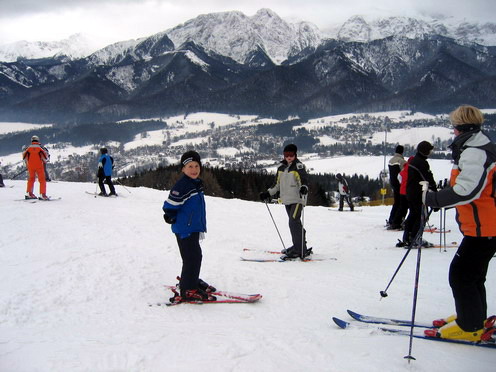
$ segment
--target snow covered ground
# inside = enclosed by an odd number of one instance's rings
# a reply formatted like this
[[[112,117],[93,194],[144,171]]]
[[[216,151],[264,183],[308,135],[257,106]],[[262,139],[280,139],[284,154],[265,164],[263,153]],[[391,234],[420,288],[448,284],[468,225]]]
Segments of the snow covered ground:
[[[267,371],[426,371],[494,371],[495,350],[414,339],[412,355],[417,359],[409,364],[403,357],[408,354],[409,339],[403,336],[385,335],[371,329],[342,331],[332,324],[332,315],[347,319],[346,308],[373,315],[409,318],[411,313],[416,259],[416,252],[411,252],[389,290],[389,297],[380,300],[379,291],[384,289],[406,251],[393,246],[402,233],[385,231],[383,226],[390,207],[364,207],[357,213],[336,212],[324,207],[307,207],[304,216],[309,244],[314,247],[316,257],[335,257],[337,261],[266,263],[241,262],[240,256],[262,257],[264,253],[242,252],[243,248],[280,249],[281,245],[264,203],[206,197],[209,233],[203,243],[202,278],[222,289],[248,293],[259,292],[265,297],[256,304],[233,304],[181,305],[169,308],[147,305],[167,300],[170,294],[161,285],[174,283],[181,264],[176,242],[168,226],[163,222],[161,206],[168,193],[144,188],[116,188],[121,197],[113,199],[95,198],[84,191],[94,192],[95,184],[57,182],[48,184],[48,194],[63,197],[60,201],[31,203],[15,200],[23,197],[26,182],[5,180],[7,188],[0,189],[0,223],[2,230],[0,245],[0,372],[63,371]],[[454,306],[447,280],[448,268],[456,249],[443,250],[423,249],[416,319],[426,321],[452,314]],[[496,263],[494,259],[489,269],[487,295],[490,314],[496,313]],[[289,243],[287,220],[283,206],[269,205],[285,242]],[[461,242],[451,209],[447,216],[448,242]],[[439,234],[425,234],[428,241],[439,242]],[[431,216],[432,225],[439,225],[439,213]]]

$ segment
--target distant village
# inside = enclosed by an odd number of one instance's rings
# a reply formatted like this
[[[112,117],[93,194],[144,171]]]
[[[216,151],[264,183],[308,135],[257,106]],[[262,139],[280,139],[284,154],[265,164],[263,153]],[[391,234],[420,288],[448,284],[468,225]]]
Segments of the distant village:
[[[256,120],[249,122],[241,120],[231,124],[221,126],[214,122],[179,120],[173,122],[153,123],[152,130],[145,130],[138,133],[138,144],[128,149],[125,142],[111,141],[95,144],[84,154],[75,153],[66,157],[52,156],[48,169],[51,178],[68,181],[93,181],[95,176],[98,151],[101,146],[106,146],[115,160],[117,176],[128,176],[143,170],[149,170],[175,163],[184,151],[193,148],[201,154],[207,166],[229,169],[258,170],[262,172],[279,161],[280,151],[288,142],[297,143],[301,151],[323,158],[335,156],[358,155],[366,156],[391,154],[396,144],[387,142],[374,143],[371,138],[377,133],[384,133],[386,137],[389,130],[425,127],[449,127],[449,121],[437,116],[424,119],[412,118],[407,115],[393,121],[387,117],[378,117],[367,114],[343,116],[339,121],[324,118],[311,120],[291,119],[271,124],[257,124]],[[449,141],[438,138],[429,138],[435,145],[437,158],[447,156]],[[58,137],[60,142],[48,146],[49,151],[56,153],[73,144]],[[140,146],[140,139],[145,144],[152,133],[157,138],[157,131],[162,143]],[[4,166],[3,173],[13,173],[22,169],[22,164],[14,168]],[[186,130],[195,126],[207,129],[200,130]],[[332,141],[322,141],[323,137]],[[164,129],[156,130],[161,125]],[[115,131],[119,130],[117,125]]]

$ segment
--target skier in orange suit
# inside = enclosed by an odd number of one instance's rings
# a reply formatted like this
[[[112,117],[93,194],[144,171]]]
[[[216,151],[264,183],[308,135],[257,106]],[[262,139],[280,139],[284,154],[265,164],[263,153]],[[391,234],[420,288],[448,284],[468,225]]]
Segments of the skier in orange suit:
[[[37,197],[32,193],[36,175],[40,184],[40,199],[49,199],[46,194],[46,183],[44,166],[48,159],[48,155],[45,149],[41,145],[38,136],[34,135],[31,139],[31,145],[24,149],[23,154],[23,160],[25,161],[28,171],[28,179],[25,199],[36,199]]]

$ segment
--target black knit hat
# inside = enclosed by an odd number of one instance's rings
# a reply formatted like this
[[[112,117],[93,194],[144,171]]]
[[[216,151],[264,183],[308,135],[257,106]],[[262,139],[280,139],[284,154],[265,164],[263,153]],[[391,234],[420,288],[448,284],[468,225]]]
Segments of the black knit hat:
[[[423,141],[419,143],[417,147],[417,152],[427,157],[428,157],[433,149],[434,148],[432,144],[427,141]]]
[[[181,162],[181,168],[188,164],[189,162],[194,161],[198,163],[201,167],[201,159],[199,154],[195,151],[191,151],[193,150],[189,151],[188,151],[182,155],[180,162]]]
[[[402,145],[398,145],[397,147],[396,145],[395,153],[402,154],[403,154],[404,150],[404,147]]]
[[[297,146],[294,144],[289,144],[287,145],[286,145],[283,151],[284,152],[292,152],[296,154],[297,152]]]
[[[100,149],[101,154],[107,154],[108,152],[107,148],[103,147]]]

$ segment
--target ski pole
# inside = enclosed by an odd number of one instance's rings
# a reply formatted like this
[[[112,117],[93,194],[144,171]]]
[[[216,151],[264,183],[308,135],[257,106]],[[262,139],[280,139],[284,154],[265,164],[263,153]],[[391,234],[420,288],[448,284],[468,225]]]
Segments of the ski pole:
[[[304,220],[304,209],[306,204],[307,196],[308,195],[302,195],[302,202],[301,221],[302,230],[301,249],[301,260],[304,260],[305,251],[304,253],[305,239]]]
[[[121,186],[127,191],[129,192],[127,193],[131,193],[132,192],[127,189],[129,188],[127,188],[117,179],[114,181],[116,182]]]
[[[283,249],[285,249],[285,245],[282,238],[278,228],[270,210],[268,206],[267,200],[266,202],[265,200],[265,204],[269,213],[270,216],[275,227],[282,244],[283,245]]]
[[[380,291],[381,299],[388,296],[387,291],[404,262],[411,250],[415,245],[421,246],[422,242],[422,239],[423,231],[425,227],[426,221],[429,217],[431,212],[432,212],[432,208],[428,213],[426,218],[422,218],[419,230],[407,249],[407,251],[402,259],[399,264],[397,268],[384,291]]]
[[[27,168],[25,168],[25,169],[15,175],[10,179],[13,180],[19,176],[27,171]]]
[[[441,252],[442,240],[442,236],[444,232],[443,223],[443,211],[440,211],[440,223],[439,225],[442,230],[440,236],[440,242],[439,249]]]
[[[420,274],[420,269],[422,241],[422,236],[425,225],[427,221],[432,210],[428,214],[425,204],[422,207],[421,222],[421,226],[418,232],[416,237],[418,246],[417,259],[415,279],[414,286],[414,292],[412,309],[411,324],[410,331],[409,350],[409,354],[403,358],[408,359],[408,363],[415,359],[412,355],[413,340],[413,336],[414,326],[416,314],[416,310],[418,295],[419,278]]]
[[[444,248],[444,252],[447,252],[446,247],[446,232],[447,234],[446,227],[446,214],[447,208],[443,208],[443,215],[444,213],[443,220],[443,232]]]

